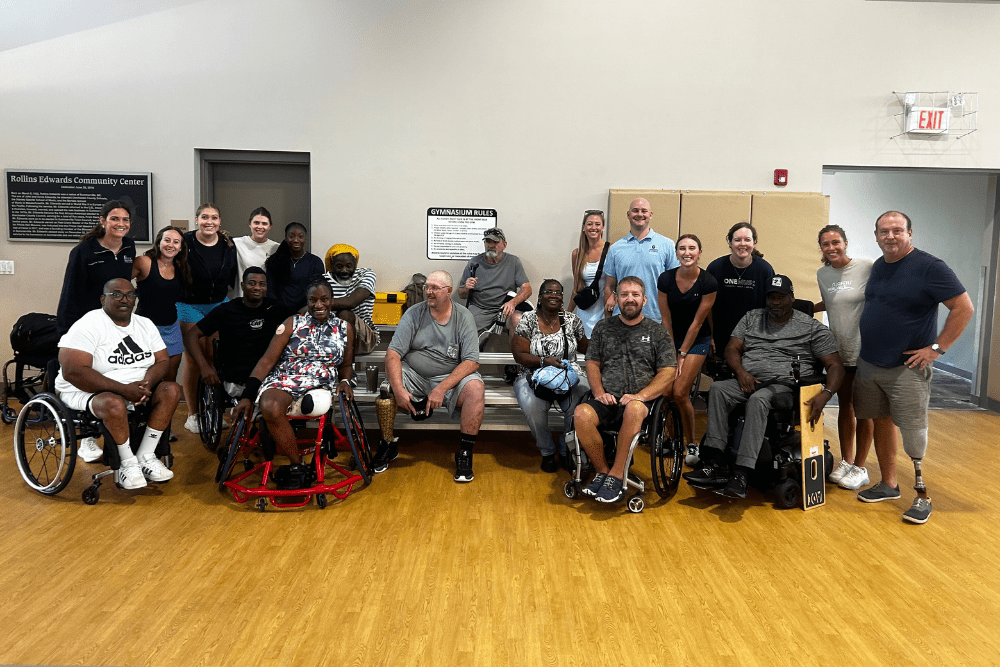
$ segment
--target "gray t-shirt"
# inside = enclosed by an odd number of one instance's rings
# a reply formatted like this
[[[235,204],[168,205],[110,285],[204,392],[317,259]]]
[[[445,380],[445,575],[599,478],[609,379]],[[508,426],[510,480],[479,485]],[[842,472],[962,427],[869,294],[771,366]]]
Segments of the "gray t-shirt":
[[[792,380],[792,362],[796,356],[800,357],[802,374],[807,375],[821,368],[816,362],[819,358],[838,351],[836,340],[829,328],[817,320],[798,311],[794,311],[790,320],[781,325],[770,324],[766,309],[755,309],[748,312],[736,326],[731,337],[742,339],[744,343],[742,362],[743,368],[761,382],[777,380]]]
[[[861,345],[859,324],[865,303],[865,290],[874,260],[866,258],[856,258],[840,269],[826,264],[817,271],[817,280],[828,315],[829,325],[836,339],[842,361],[847,366],[855,366]]]
[[[473,263],[478,265],[476,273],[477,282],[475,288],[470,294],[468,308],[474,317],[478,331],[483,331],[493,323],[508,291],[516,291],[528,280],[519,257],[505,252],[500,261],[494,264],[489,262],[483,253],[471,259],[463,271],[460,283],[463,287],[470,276],[470,268]]]
[[[626,325],[618,315],[600,321],[595,325],[586,356],[587,361],[600,361],[602,385],[605,391],[618,398],[624,395],[637,393],[647,386],[661,368],[676,366],[675,347],[671,336],[661,324],[646,317],[634,326]]]
[[[465,307],[453,302],[451,317],[447,323],[441,324],[434,319],[426,302],[421,302],[407,309],[400,321],[389,345],[389,349],[397,352],[408,365],[421,376],[427,378],[450,374],[459,364],[467,360],[479,362],[478,335],[472,315]]]

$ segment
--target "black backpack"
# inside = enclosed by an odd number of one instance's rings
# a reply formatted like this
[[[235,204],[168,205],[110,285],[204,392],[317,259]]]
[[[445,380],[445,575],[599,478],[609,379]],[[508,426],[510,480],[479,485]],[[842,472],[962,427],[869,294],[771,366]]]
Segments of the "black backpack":
[[[20,317],[15,324],[10,335],[10,340],[13,350],[22,354],[37,355],[47,354],[54,355],[58,353],[58,342],[60,337],[58,333],[56,316],[39,313],[29,313]]]

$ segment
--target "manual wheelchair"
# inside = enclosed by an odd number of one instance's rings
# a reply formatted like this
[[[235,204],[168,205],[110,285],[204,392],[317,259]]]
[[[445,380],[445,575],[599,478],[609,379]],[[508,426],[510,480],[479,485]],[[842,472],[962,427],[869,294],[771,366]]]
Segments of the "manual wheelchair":
[[[627,499],[627,509],[633,513],[642,512],[645,506],[644,496],[645,484],[640,478],[629,470],[634,460],[635,451],[638,445],[648,446],[654,487],[661,498],[668,498],[675,492],[679,482],[685,453],[680,412],[676,405],[662,395],[655,400],[650,411],[630,445],[629,456],[625,471],[624,480],[625,486],[633,488],[637,491]],[[580,491],[585,474],[593,470],[593,465],[588,461],[576,435],[576,430],[566,434],[571,472],[571,479],[564,484],[564,495],[570,499],[576,498]],[[616,456],[618,431],[601,427],[599,431],[603,439],[605,458],[612,462]],[[588,394],[583,401],[588,400],[593,394]]]
[[[14,440],[15,457],[20,474],[29,487],[45,495],[55,495],[64,490],[69,483],[75,470],[77,456],[76,443],[84,437],[103,437],[105,443],[114,443],[102,421],[85,411],[70,410],[54,393],[43,392],[34,395],[25,403],[16,418]],[[92,484],[81,493],[84,504],[93,505],[99,502],[102,479],[114,474],[121,462],[117,447],[112,444],[105,446],[102,461],[109,468],[92,476]],[[138,443],[144,433],[148,416],[148,404],[129,410],[130,443]],[[161,437],[155,453],[168,468],[172,467],[173,459],[169,444],[170,429],[169,425]]]
[[[359,482],[370,483],[373,473],[373,452],[355,401],[341,393],[337,395],[339,411],[344,427],[343,433],[334,426],[335,409],[332,391],[325,389],[314,389],[294,401],[288,410],[288,417],[295,428],[303,428],[310,422],[317,422],[316,436],[297,439],[299,450],[304,460],[309,457],[310,479],[305,488],[276,488],[267,485],[274,481],[277,469],[273,461],[277,448],[267,432],[266,422],[255,413],[249,422],[241,415],[230,429],[225,446],[218,450],[220,462],[216,477],[221,490],[229,490],[237,502],[242,503],[252,500],[262,513],[270,505],[280,508],[304,507],[314,496],[318,507],[323,510],[328,504],[327,493],[344,500]],[[339,450],[350,450],[355,473],[334,462]],[[229,480],[236,463],[242,457],[244,472]],[[250,456],[258,449],[263,455],[263,462],[255,465]],[[326,478],[330,470],[343,478],[331,484]],[[255,486],[246,482],[259,474],[260,478]]]

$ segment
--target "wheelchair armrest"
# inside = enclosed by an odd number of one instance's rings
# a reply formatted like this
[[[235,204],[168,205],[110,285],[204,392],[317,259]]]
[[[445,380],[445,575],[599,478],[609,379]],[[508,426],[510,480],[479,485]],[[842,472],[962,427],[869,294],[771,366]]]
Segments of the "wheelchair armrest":
[[[826,379],[826,375],[821,373],[822,374],[813,374],[800,376],[798,383],[799,388],[818,384],[824,384]]]

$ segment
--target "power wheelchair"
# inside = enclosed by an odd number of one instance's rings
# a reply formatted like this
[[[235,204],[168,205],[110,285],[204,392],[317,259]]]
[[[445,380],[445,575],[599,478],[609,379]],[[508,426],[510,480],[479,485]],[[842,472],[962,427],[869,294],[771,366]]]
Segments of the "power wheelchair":
[[[802,505],[802,472],[800,406],[800,388],[823,382],[824,374],[801,375],[801,359],[797,358],[792,362],[792,374],[787,384],[794,389],[787,405],[773,407],[768,415],[764,438],[750,483],[763,490],[774,489],[776,506],[785,510]],[[743,434],[745,402],[735,408],[730,414],[727,444],[724,454],[725,460],[732,469]],[[834,457],[830,449],[829,440],[824,438],[824,462],[827,473],[833,468]],[[689,485],[697,489],[716,491],[726,484],[700,484],[688,480]]]
[[[640,444],[649,449],[653,485],[660,498],[669,498],[677,489],[685,454],[683,431],[680,413],[676,405],[663,396],[655,400],[649,413],[642,423],[638,432],[629,445],[629,456],[624,478],[625,485],[637,491],[627,499],[627,509],[633,513],[641,513],[645,506],[644,494],[645,486],[643,480],[630,471],[636,449]],[[566,434],[571,474],[571,479],[564,484],[564,495],[571,500],[579,495],[585,475],[594,470],[576,436],[576,430]],[[603,439],[605,458],[609,461],[616,459],[618,431],[601,427],[599,431]],[[593,394],[588,394],[583,400],[591,398]]]
[[[344,500],[358,482],[371,483],[374,455],[355,401],[340,393],[334,406],[332,391],[325,389],[314,389],[292,402],[287,415],[294,428],[304,428],[312,422],[317,422],[315,437],[301,437],[297,440],[299,452],[308,463],[310,473],[296,484],[285,484],[276,479],[282,470],[274,465],[276,447],[267,430],[266,424],[256,411],[249,421],[240,416],[229,431],[225,446],[218,449],[219,461],[216,477],[220,490],[229,490],[238,504],[250,501],[262,512],[270,505],[279,508],[304,507],[313,497],[321,510],[328,505],[327,493]],[[335,462],[339,450],[348,450],[352,453],[353,472]],[[244,471],[233,479],[229,479],[235,464],[242,457]],[[343,433],[334,426],[335,408],[339,408],[344,429]],[[250,457],[257,449],[263,454],[263,461],[255,465]],[[332,471],[343,479],[333,482],[328,481],[327,474]],[[258,474],[261,478],[254,484],[247,481]]]
[[[15,457],[20,474],[29,487],[44,495],[55,495],[64,490],[69,483],[75,470],[77,455],[76,444],[83,437],[103,437],[105,443],[114,443],[102,421],[85,411],[70,410],[54,393],[40,392],[28,399],[16,417],[14,440]],[[121,463],[117,446],[104,446],[103,462],[109,469],[92,475],[92,483],[82,493],[83,502],[88,505],[96,504],[100,497],[99,489],[104,478],[115,473]],[[136,447],[145,431],[148,414],[148,404],[129,410],[130,442]],[[155,453],[168,468],[172,467],[173,461],[169,443],[170,429],[169,425],[161,437]]]

